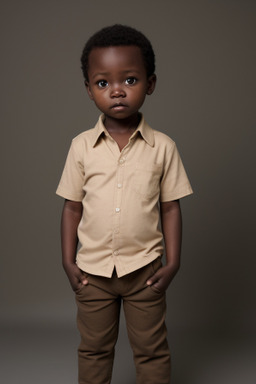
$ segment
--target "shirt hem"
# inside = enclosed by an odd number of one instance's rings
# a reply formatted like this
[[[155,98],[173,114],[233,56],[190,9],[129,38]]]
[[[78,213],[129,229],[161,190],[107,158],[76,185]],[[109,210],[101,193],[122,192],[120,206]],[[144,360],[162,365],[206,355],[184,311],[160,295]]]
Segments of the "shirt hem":
[[[96,276],[100,276],[108,278],[111,278],[115,267],[117,275],[118,278],[120,278],[138,270],[144,267],[160,257],[161,259],[162,255],[162,254],[157,253],[151,256],[144,256],[140,263],[134,263],[129,266],[124,268],[123,266],[119,267],[113,263],[112,269],[105,267],[105,271],[107,270],[107,272],[106,272],[99,271],[94,268],[91,268],[86,266],[82,263],[79,261],[77,261],[77,265],[80,269],[86,273],[91,274]]]
[[[83,198],[81,197],[75,196],[59,189],[57,189],[56,194],[61,197],[66,199],[78,202],[82,202]]]
[[[190,195],[194,193],[193,192],[192,188],[188,188],[188,189],[182,192],[181,192],[174,194],[166,194],[161,197],[160,198],[160,202],[164,202],[177,200],[179,199]]]

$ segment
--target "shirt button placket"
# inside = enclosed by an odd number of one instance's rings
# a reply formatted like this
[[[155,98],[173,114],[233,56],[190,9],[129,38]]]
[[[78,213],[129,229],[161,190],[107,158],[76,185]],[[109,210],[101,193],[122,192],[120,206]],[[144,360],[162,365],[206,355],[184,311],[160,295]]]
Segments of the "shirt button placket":
[[[122,199],[124,171],[125,161],[126,160],[122,152],[118,160],[117,171],[116,183],[115,198],[115,213],[113,231],[113,257],[116,258],[120,253],[120,248],[119,244],[120,236],[120,219],[122,211],[121,208]]]

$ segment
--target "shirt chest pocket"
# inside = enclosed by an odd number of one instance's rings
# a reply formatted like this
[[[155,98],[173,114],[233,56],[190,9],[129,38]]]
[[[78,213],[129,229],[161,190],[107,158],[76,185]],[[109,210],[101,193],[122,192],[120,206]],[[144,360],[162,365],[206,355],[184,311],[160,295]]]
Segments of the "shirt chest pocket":
[[[153,197],[160,192],[160,182],[162,171],[161,165],[154,164],[148,165],[142,165],[137,163],[133,176],[133,181],[132,186],[134,191],[139,195],[145,199],[149,199]]]

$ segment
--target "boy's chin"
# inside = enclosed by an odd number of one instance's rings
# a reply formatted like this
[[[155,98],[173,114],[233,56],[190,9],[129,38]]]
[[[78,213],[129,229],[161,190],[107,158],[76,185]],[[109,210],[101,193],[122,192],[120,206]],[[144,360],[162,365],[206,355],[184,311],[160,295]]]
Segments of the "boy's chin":
[[[135,118],[137,118],[140,113],[139,111],[136,111],[132,113],[124,113],[126,112],[122,110],[118,110],[114,112],[116,113],[108,113],[102,112],[105,116],[106,117],[115,120],[125,120]]]

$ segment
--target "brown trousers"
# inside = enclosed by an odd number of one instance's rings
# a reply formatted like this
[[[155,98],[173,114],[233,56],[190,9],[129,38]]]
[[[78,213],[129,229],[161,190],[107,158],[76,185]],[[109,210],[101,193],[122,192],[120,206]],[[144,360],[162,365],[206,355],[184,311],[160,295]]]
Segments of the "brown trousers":
[[[128,335],[133,351],[136,370],[137,384],[170,384],[170,354],[167,341],[167,335],[165,323],[166,305],[165,294],[157,292],[154,288],[146,285],[147,279],[161,267],[161,260],[159,258],[148,265],[134,272],[120,278],[114,273],[111,279],[89,274],[88,278],[89,284],[76,293],[76,298],[78,309],[77,322],[81,337],[81,342],[78,350],[79,372],[79,384],[110,384],[111,380],[115,346],[118,334],[121,300],[123,305]]]

